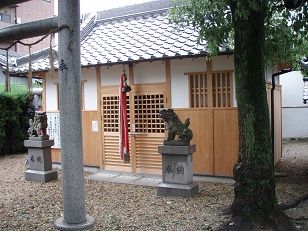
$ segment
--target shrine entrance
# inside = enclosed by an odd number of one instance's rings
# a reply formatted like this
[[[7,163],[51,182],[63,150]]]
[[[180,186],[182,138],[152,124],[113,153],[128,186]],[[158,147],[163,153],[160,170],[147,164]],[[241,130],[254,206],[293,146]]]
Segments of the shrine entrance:
[[[102,137],[103,163],[104,169],[121,171],[146,173],[161,174],[161,156],[157,150],[157,146],[163,143],[164,135],[164,123],[159,117],[159,112],[160,108],[164,108],[165,96],[164,98],[165,85],[164,83],[157,84],[139,84],[131,86],[133,90],[127,94],[127,105],[129,133],[131,163],[124,163],[120,156],[119,149],[119,121],[118,117],[119,101],[118,86],[103,86],[101,89],[101,104],[102,126]]]

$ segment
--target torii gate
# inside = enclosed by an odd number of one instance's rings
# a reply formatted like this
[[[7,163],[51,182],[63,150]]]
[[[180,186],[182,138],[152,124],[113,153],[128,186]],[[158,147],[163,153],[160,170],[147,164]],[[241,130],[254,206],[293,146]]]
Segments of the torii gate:
[[[95,219],[86,214],[85,205],[84,179],[82,147],[81,107],[80,82],[80,71],[81,67],[80,62],[80,0],[66,0],[64,1],[59,1],[58,10],[59,15],[58,18],[47,19],[29,23],[17,25],[0,30],[0,43],[23,39],[43,35],[51,30],[63,27],[65,25],[65,29],[59,31],[59,40],[58,44],[59,62],[60,98],[60,117],[61,155],[63,187],[63,204],[64,210],[63,217],[58,218],[55,222],[56,228],[60,230],[80,230],[92,227],[95,223]],[[0,8],[28,1],[30,0],[2,0],[0,3]]]

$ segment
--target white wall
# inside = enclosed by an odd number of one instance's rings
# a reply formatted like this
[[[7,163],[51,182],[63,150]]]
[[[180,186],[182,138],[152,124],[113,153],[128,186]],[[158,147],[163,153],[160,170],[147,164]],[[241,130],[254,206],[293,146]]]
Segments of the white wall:
[[[160,61],[143,63],[134,64],[134,84],[160,83],[165,82],[165,66],[164,62]],[[113,66],[105,67],[101,67],[101,85],[104,86],[119,85],[120,78],[123,73],[123,65],[111,65]],[[124,65],[125,70],[127,75],[128,75],[129,69],[128,65]]]
[[[212,69],[213,71],[228,70],[234,70],[234,56],[232,55],[226,55],[222,56],[217,56],[212,58],[213,65]]]
[[[303,98],[303,89],[304,85],[303,78],[302,74],[298,71],[294,71],[280,76],[280,83],[282,86],[282,107],[302,107],[304,106],[302,96]]]
[[[129,69],[128,65],[124,65],[124,68],[123,65],[111,65],[113,66],[105,67],[107,66],[101,67],[101,86],[119,85],[120,77],[122,76],[123,72],[123,67],[125,70],[127,75],[128,75]]]
[[[204,58],[196,58],[198,59],[186,58],[188,59],[176,60],[171,60],[170,65],[171,63],[171,90],[172,108],[188,108],[189,106],[189,97],[188,80],[188,76],[184,74],[186,73],[193,72],[205,72],[206,70],[206,59]]]
[[[97,89],[96,76],[96,72],[95,68],[91,68],[87,69],[83,68],[81,71],[81,80],[85,80],[84,85],[84,110],[89,110],[89,111],[93,110],[97,110]]]
[[[84,110],[97,110],[97,93],[96,76],[96,72],[94,68],[89,68],[91,69],[82,69],[81,72],[81,80],[85,80],[84,85],[84,103],[85,107]],[[58,106],[58,101],[57,103],[58,96],[57,87],[57,83],[59,83],[58,78],[46,78],[46,111],[57,111],[59,107]]]
[[[189,108],[189,97],[188,80],[188,76],[184,73],[195,72],[206,72],[207,70],[206,58],[205,57],[194,59],[190,58],[179,60],[171,60],[171,88],[172,108]],[[226,55],[224,56],[219,56],[212,59],[213,64],[212,69],[213,71],[228,70],[234,70],[234,60],[233,56]],[[234,104],[236,105],[235,95],[234,97]]]
[[[45,77],[46,85],[46,109],[44,110],[49,111],[57,111],[58,109],[58,98],[57,85],[59,82],[57,77],[53,78],[47,77],[46,79]]]
[[[134,66],[134,83],[136,84],[155,83],[161,83],[165,82],[165,66],[164,62],[160,61],[155,61],[157,62],[139,63]]]
[[[283,108],[282,111],[282,137],[285,138],[307,138],[308,136],[308,125],[307,121],[308,115],[308,107],[302,107],[300,108]]]
[[[280,83],[282,86],[282,138],[308,138],[308,125],[307,121],[308,115],[308,106],[303,103],[303,89],[304,85],[303,81],[303,77],[299,71],[295,71],[280,76]]]

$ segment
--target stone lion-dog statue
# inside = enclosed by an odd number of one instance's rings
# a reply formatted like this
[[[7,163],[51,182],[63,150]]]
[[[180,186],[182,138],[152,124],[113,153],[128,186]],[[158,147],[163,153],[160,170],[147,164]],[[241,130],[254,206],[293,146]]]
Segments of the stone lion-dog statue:
[[[166,136],[163,144],[165,145],[182,146],[186,145],[190,145],[190,142],[193,137],[193,135],[192,131],[189,127],[190,123],[190,119],[188,118],[186,119],[184,123],[182,123],[178,116],[176,114],[173,110],[173,109],[168,108],[168,109],[164,108],[160,110],[159,115],[160,113],[160,118],[164,121],[166,133]]]

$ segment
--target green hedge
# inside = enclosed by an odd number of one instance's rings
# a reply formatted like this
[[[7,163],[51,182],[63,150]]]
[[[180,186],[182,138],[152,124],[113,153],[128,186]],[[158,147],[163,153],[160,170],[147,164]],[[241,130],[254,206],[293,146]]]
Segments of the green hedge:
[[[29,103],[29,99],[25,90],[19,90],[17,91],[13,91],[9,93],[0,92],[0,155],[11,154],[26,151],[23,144],[24,140],[28,138],[27,129],[28,131],[28,122],[29,118],[27,114],[28,107]]]

